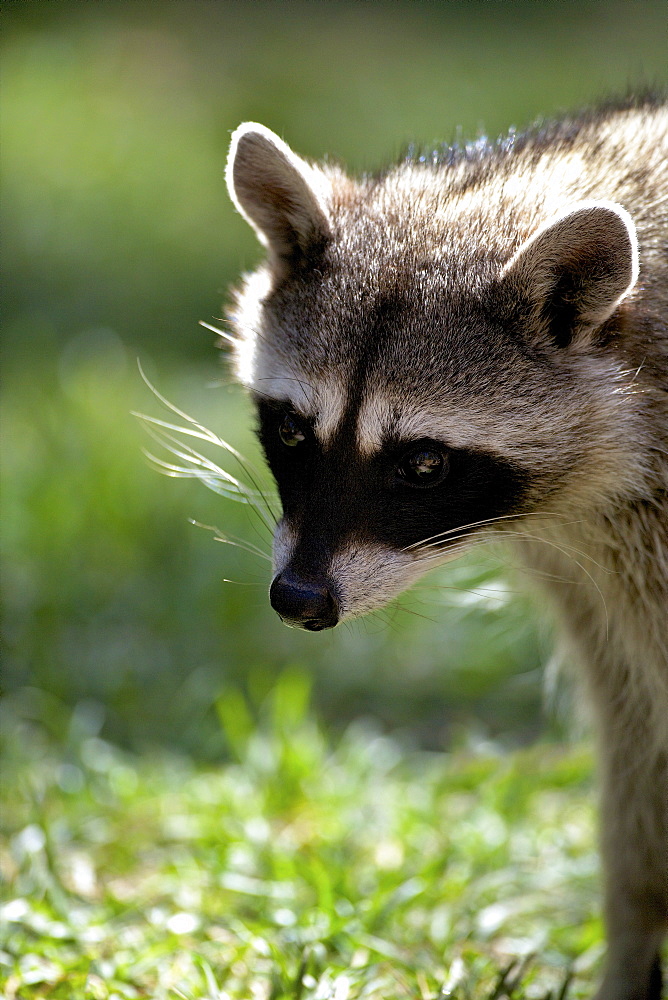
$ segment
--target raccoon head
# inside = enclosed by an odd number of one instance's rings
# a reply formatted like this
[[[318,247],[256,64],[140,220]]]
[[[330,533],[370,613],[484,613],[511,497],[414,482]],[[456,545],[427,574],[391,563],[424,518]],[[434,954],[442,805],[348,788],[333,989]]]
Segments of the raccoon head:
[[[284,512],[274,542],[275,575],[270,589],[271,604],[287,624],[315,631],[379,607],[437,563],[457,555],[469,541],[531,514],[578,511],[624,491],[633,449],[616,431],[621,396],[614,395],[621,367],[605,347],[613,336],[620,305],[636,282],[638,266],[634,225],[626,210],[611,202],[577,203],[530,228],[506,210],[493,219],[488,197],[448,199],[446,170],[400,166],[380,179],[353,182],[336,168],[311,166],[265,127],[248,122],[234,133],[227,174],[230,197],[267,248],[267,261],[245,281],[229,314],[238,336],[236,373],[250,389],[257,405],[260,439],[279,490]]]

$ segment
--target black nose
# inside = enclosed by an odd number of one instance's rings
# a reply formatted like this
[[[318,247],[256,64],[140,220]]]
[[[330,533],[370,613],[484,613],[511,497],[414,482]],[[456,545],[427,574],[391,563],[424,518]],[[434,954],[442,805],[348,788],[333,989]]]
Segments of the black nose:
[[[329,583],[323,579],[303,578],[288,568],[277,575],[271,584],[270,593],[270,603],[286,625],[316,631],[334,627],[339,620],[339,608]]]

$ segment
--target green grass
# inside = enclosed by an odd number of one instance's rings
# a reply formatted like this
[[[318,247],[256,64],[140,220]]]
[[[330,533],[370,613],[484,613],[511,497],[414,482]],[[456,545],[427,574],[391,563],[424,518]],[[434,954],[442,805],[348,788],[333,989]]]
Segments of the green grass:
[[[7,749],[3,819],[6,846],[0,856],[5,885],[1,966],[5,998],[153,998],[200,1000],[312,1000],[478,998],[557,998],[569,977],[568,998],[587,997],[601,954],[589,752],[539,747],[506,757],[472,745],[454,754],[412,752],[367,725],[355,722],[336,742],[326,738],[309,706],[309,684],[304,674],[289,670],[260,705],[250,704],[232,687],[216,705],[234,759],[218,768],[198,768],[182,757],[138,758],[119,751],[96,735],[99,720],[83,707],[72,717],[66,753],[54,754],[33,725],[18,721],[12,704],[5,708]]]

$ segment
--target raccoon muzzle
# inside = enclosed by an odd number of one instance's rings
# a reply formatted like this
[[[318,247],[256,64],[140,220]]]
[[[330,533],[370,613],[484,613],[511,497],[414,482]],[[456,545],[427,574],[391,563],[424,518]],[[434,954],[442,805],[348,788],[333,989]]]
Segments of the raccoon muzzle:
[[[326,579],[302,578],[289,569],[285,569],[274,578],[270,588],[270,601],[272,606],[286,625],[311,631],[318,631],[333,627],[339,622],[339,606],[330,584]]]

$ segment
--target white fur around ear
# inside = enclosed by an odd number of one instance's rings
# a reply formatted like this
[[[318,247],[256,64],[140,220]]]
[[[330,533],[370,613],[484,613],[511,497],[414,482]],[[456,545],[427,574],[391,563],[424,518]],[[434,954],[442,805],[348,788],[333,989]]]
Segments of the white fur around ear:
[[[557,346],[566,346],[580,333],[600,327],[612,314],[638,280],[638,244],[633,220],[624,208],[614,202],[598,201],[577,203],[543,225],[523,244],[503,269],[502,280],[518,294],[533,303],[534,318],[542,328],[546,327]]]
[[[299,157],[276,135],[263,125],[248,122],[241,125],[233,134],[227,165],[226,176],[229,193],[236,207],[255,230],[262,243],[269,248],[274,264],[293,267],[311,259],[322,249],[330,233],[327,205],[330,184],[323,173]]]

